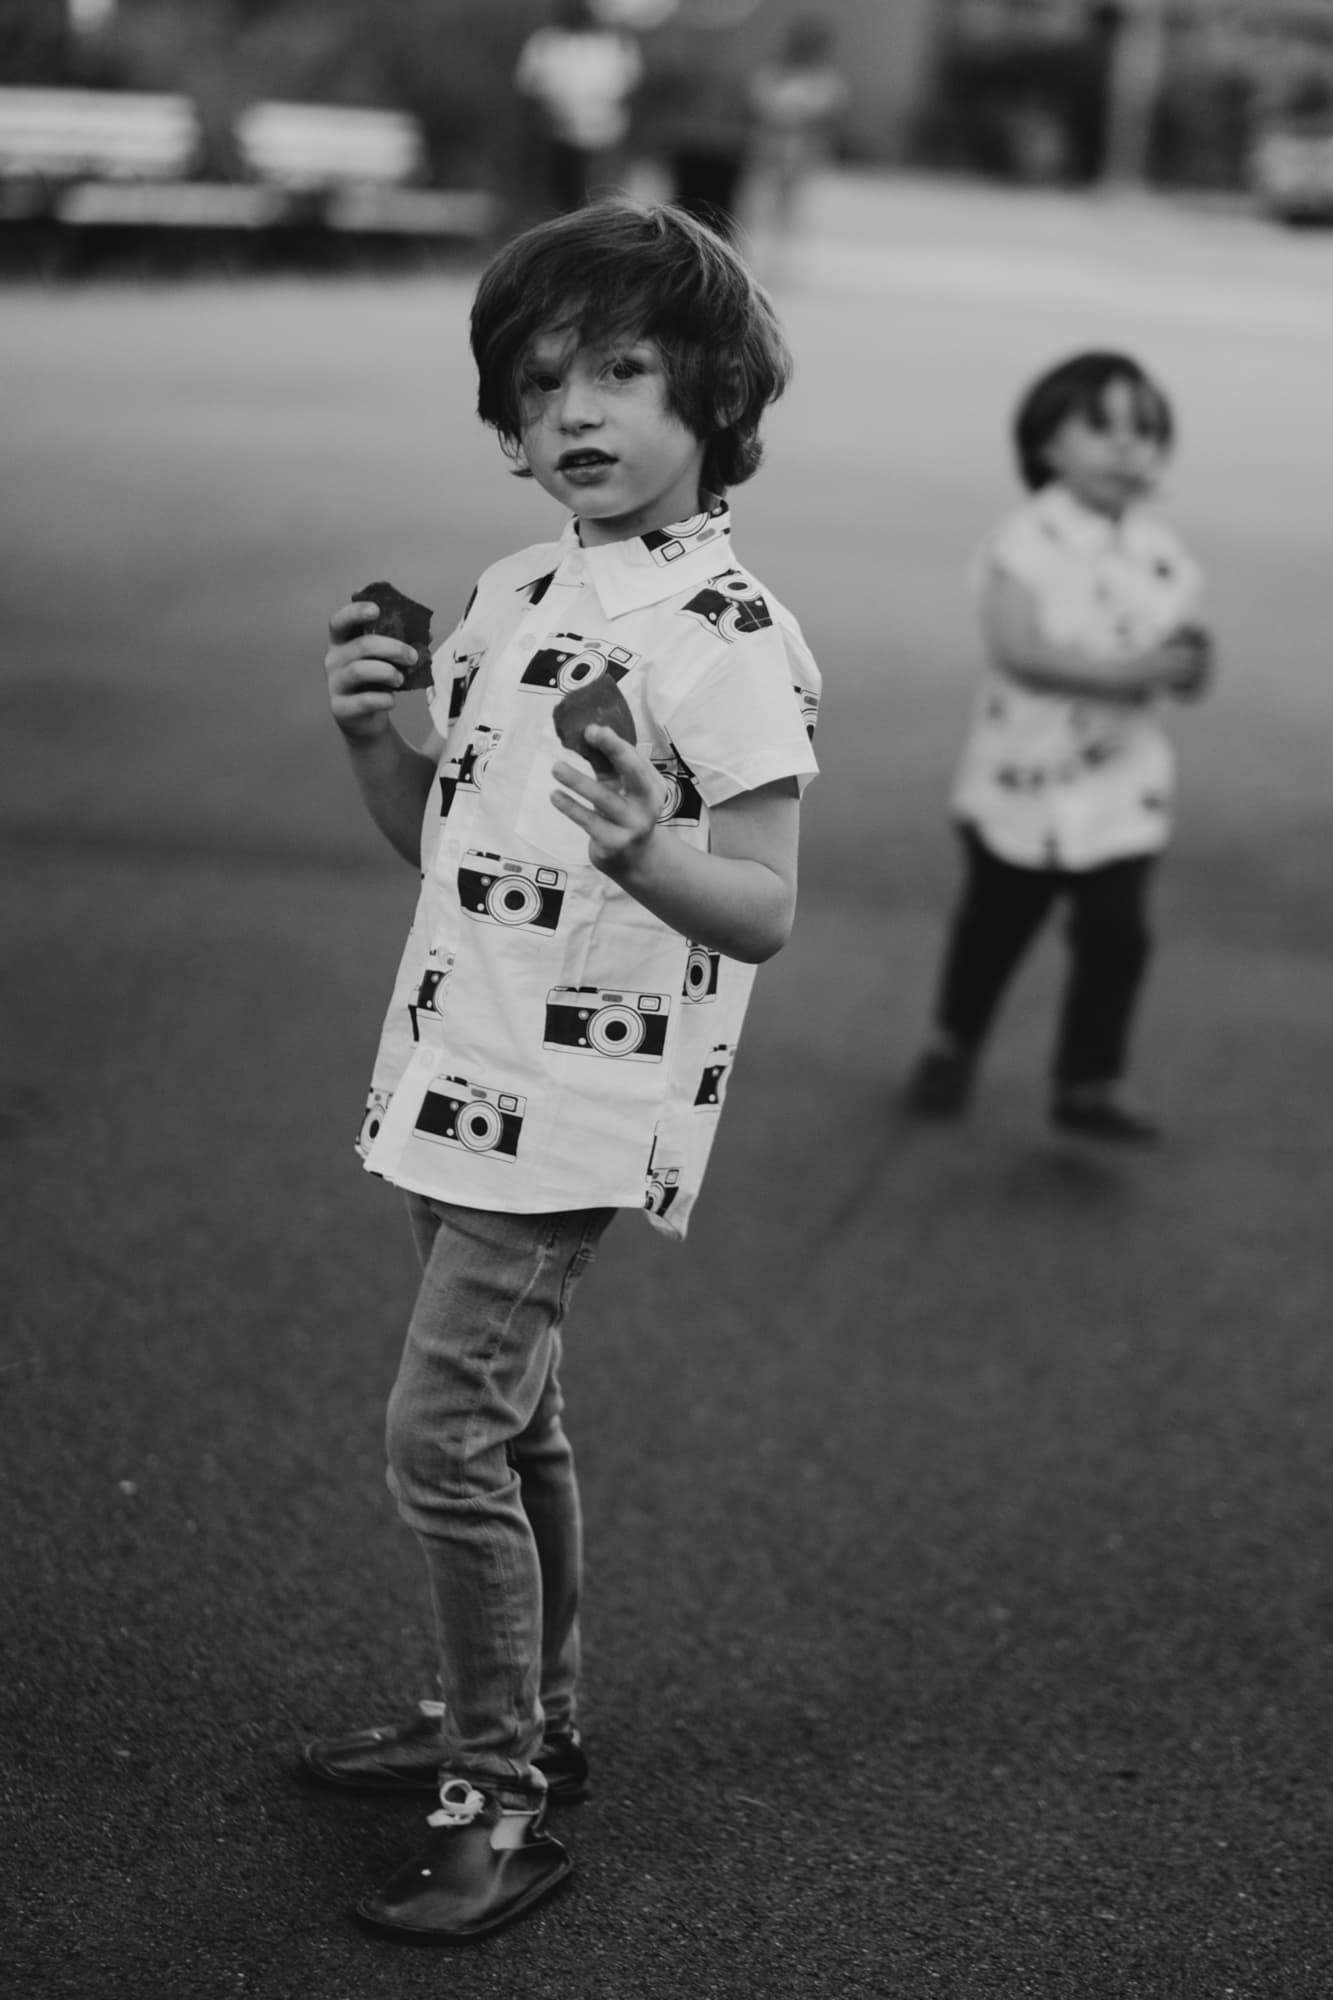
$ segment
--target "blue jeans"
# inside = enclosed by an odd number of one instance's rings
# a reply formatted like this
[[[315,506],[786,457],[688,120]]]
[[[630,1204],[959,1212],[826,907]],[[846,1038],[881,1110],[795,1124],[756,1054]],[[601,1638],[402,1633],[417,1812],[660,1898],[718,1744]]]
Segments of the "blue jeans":
[[[572,1452],[562,1426],[561,1331],[569,1299],[615,1210],[528,1214],[475,1210],[409,1193],[407,1207],[424,1273],[387,1413],[388,1482],[403,1518],[416,1533],[425,1556],[438,1640],[444,1735],[443,1772],[504,1792],[539,1792],[545,1782],[532,1764],[544,1734],[573,1724],[578,1661],[583,1528]]]

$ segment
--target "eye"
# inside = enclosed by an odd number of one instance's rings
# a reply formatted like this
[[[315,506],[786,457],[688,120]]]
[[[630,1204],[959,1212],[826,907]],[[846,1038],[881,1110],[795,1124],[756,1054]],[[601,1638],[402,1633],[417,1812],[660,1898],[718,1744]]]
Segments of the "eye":
[[[613,359],[609,364],[608,371],[614,381],[627,382],[641,375],[644,371],[642,365],[629,357],[620,356]]]
[[[524,378],[524,388],[538,394],[549,394],[559,387],[559,378],[552,372],[532,369],[526,372]]]

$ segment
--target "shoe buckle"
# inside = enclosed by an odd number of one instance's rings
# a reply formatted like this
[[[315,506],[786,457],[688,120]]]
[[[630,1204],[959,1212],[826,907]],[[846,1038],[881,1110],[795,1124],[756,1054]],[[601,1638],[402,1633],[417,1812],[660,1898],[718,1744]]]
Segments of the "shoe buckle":
[[[433,1827],[463,1827],[471,1825],[485,1807],[485,1796],[465,1778],[452,1778],[444,1781],[440,1788],[440,1807],[428,1816],[427,1823]]]

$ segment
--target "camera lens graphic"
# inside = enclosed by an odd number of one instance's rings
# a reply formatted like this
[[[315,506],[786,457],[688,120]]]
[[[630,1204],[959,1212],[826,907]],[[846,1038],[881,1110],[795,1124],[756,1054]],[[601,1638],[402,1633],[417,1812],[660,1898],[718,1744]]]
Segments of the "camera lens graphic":
[[[599,1009],[590,1019],[587,1026],[587,1038],[589,1046],[598,1052],[610,1056],[621,1056],[634,1052],[644,1040],[644,1024],[642,1016],[628,1006],[613,1004]]]
[[[580,687],[601,674],[604,668],[604,661],[596,653],[584,652],[574,655],[560,666],[557,676],[557,685],[565,693]]]
[[[678,780],[667,772],[662,772],[659,767],[659,774],[663,780],[666,791],[665,799],[658,813],[658,821],[663,822],[668,821],[674,817],[680,809],[682,802],[682,791]]]
[[[494,1106],[483,1103],[472,1103],[460,1111],[456,1124],[456,1130],[459,1141],[466,1148],[480,1152],[493,1149],[503,1135],[503,1121],[500,1113]]]
[[[485,906],[487,914],[502,925],[519,926],[530,922],[540,915],[543,907],[543,899],[540,891],[534,883],[520,876],[505,876],[492,881],[485,891]]]
[[[694,946],[689,952],[684,983],[684,995],[691,999],[699,999],[708,993],[711,982],[711,967],[708,952]]]

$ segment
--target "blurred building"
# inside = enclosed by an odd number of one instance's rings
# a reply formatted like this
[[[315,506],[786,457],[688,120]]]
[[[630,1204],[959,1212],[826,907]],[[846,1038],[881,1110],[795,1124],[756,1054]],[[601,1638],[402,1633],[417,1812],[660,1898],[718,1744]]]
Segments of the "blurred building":
[[[1333,0],[601,0],[609,12],[639,16],[649,76],[683,63],[703,75],[723,70],[736,87],[781,45],[793,20],[814,15],[831,26],[850,93],[840,143],[848,156],[869,162],[917,163],[1039,182],[1079,183],[1114,174],[1222,188],[1243,185],[1254,139],[1287,106],[1323,104],[1333,92]],[[197,102],[206,130],[222,133],[238,108],[257,96],[399,107],[418,119],[436,180],[504,185],[513,175],[525,121],[511,85],[518,50],[531,29],[552,17],[556,0],[382,0],[371,10],[362,0],[0,0],[0,73],[6,81],[184,92]],[[644,144],[653,145],[652,89],[644,93]]]
[[[1289,102],[1333,81],[1333,0],[938,0],[933,75],[922,94],[923,114],[913,148],[920,157],[1023,180],[1080,182],[1121,171],[1158,181],[1220,187],[1243,186],[1258,132]]]

